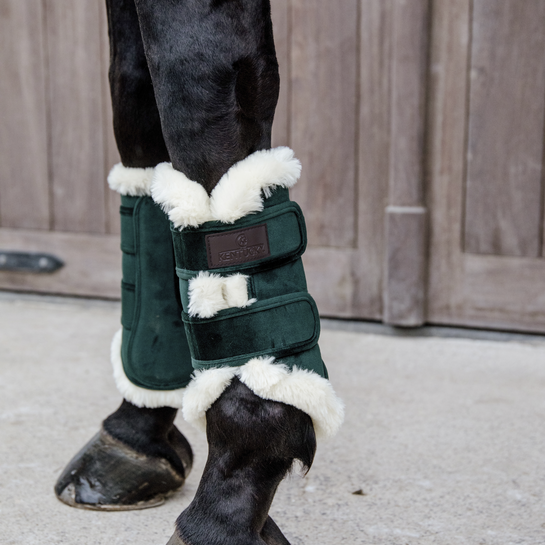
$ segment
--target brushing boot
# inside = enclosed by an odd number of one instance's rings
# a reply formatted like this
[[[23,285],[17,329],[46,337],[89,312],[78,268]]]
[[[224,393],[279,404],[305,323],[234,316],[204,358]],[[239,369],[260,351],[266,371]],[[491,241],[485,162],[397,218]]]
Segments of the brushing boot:
[[[285,538],[267,515],[276,487],[296,458],[310,468],[315,447],[315,436],[332,436],[343,420],[343,406],[331,387],[318,345],[319,317],[315,302],[308,293],[301,257],[306,247],[306,230],[301,208],[289,199],[289,189],[299,178],[300,165],[288,148],[257,151],[234,166],[222,177],[209,196],[203,188],[165,162],[157,166],[152,187],[152,198],[164,208],[172,223],[172,234],[183,309],[183,318],[195,373],[183,399],[183,418],[206,430],[210,448],[208,463],[195,500],[177,521],[177,531],[170,542],[189,545],[286,543]]]
[[[119,409],[105,420],[100,430],[69,463],[55,484],[55,493],[59,499],[70,506],[89,509],[116,510],[140,509],[160,505],[168,495],[180,487],[191,469],[193,457],[190,445],[173,423],[177,411],[174,407],[180,407],[183,389],[189,381],[192,370],[188,345],[180,315],[181,310],[174,272],[174,260],[169,224],[164,214],[148,195],[153,169],[127,168],[117,164],[109,175],[110,186],[121,193],[121,248],[123,253],[122,312],[122,329],[114,337],[111,354],[116,384],[124,399]]]

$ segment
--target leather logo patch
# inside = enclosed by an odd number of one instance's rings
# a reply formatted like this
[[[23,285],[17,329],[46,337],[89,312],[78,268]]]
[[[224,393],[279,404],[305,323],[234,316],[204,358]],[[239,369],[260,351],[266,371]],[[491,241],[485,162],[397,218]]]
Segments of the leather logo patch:
[[[255,261],[270,256],[270,252],[267,228],[266,223],[261,225],[214,235],[206,235],[205,240],[207,249],[208,265],[211,269],[235,265]]]

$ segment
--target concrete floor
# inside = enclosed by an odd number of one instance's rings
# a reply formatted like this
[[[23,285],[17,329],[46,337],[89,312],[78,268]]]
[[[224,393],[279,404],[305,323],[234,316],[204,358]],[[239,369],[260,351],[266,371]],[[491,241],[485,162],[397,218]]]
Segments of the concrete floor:
[[[346,424],[335,440],[320,444],[314,466],[306,478],[295,472],[279,488],[271,513],[293,545],[309,544],[470,545],[545,544],[545,342],[540,338],[519,341],[424,337],[406,338],[324,328],[320,345],[334,385],[347,404]],[[119,305],[115,303],[0,294],[0,543],[32,545],[82,544],[89,545],[166,545],[176,516],[191,501],[206,457],[205,437],[178,418],[178,423],[193,445],[197,464],[182,490],[159,508],[137,512],[104,513],[70,509],[56,500],[51,489],[57,476],[70,457],[96,432],[102,419],[116,408],[120,400],[113,384],[108,358],[110,341],[119,324]]]

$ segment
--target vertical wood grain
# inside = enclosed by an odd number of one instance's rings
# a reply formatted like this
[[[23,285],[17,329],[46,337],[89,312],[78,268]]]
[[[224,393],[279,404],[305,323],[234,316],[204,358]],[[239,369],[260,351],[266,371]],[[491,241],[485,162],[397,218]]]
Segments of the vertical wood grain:
[[[384,267],[384,215],[388,192],[390,125],[392,7],[391,0],[362,0],[360,4],[360,66],[359,83],[360,93],[358,119],[358,168],[357,251],[353,254],[352,269],[353,299],[350,314],[358,317],[378,320],[382,319],[382,294]]]
[[[454,316],[461,314],[464,303],[458,296],[457,287],[465,282],[461,265],[462,251],[461,243],[462,229],[463,184],[465,160],[465,142],[467,115],[468,55],[470,31],[471,0],[434,1],[433,14],[430,73],[429,108],[427,139],[426,171],[430,181],[428,201],[430,210],[430,248],[428,300],[428,320],[433,323],[453,323]]]
[[[42,229],[49,229],[49,202],[44,55],[43,14],[42,3],[36,0],[3,0],[0,4],[0,204],[0,226]]]
[[[426,278],[427,252],[427,209],[420,206],[388,206],[386,210],[385,225],[386,236],[385,273],[383,299],[384,304],[383,321],[390,324],[408,327],[421,326],[425,321]]]
[[[101,57],[100,4],[95,0],[45,0],[47,29],[49,77],[50,147],[54,220],[53,224],[54,230],[78,232],[104,233],[106,226],[105,216],[103,106],[103,95],[101,83]]]
[[[541,0],[474,0],[470,84],[470,97],[465,229],[465,251],[472,253],[535,257],[541,254],[541,193],[545,99],[545,63],[543,59],[545,48],[545,3]]]
[[[291,127],[291,144],[303,165],[303,177],[291,193],[302,206],[306,217],[310,244],[338,247],[354,247],[356,240],[356,203],[357,93],[358,0],[341,0],[335,3],[328,0],[292,0],[291,101],[290,123]]]
[[[386,323],[404,326],[418,326],[425,322],[425,307],[427,247],[427,212],[424,201],[425,189],[423,170],[424,155],[425,105],[429,51],[429,0],[413,0],[409,2],[393,0],[392,5],[393,26],[392,35],[392,62],[390,159],[388,206],[386,211],[385,232],[385,257],[383,299],[384,304],[383,319]]]
[[[397,206],[418,206],[424,203],[423,162],[425,114],[426,80],[428,68],[429,40],[428,32],[429,26],[428,14],[429,0],[393,0],[392,7],[393,24],[392,35],[392,69],[391,129],[389,192],[389,204]]]
[[[290,27],[289,23],[290,7],[290,0],[271,0],[271,11],[276,52],[279,65],[280,81],[280,92],[275,115],[272,134],[273,146],[289,146],[289,105],[290,83]]]

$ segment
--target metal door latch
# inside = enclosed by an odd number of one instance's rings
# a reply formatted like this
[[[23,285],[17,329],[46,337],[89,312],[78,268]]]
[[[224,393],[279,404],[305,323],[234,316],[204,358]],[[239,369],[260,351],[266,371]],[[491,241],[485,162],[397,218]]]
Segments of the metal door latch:
[[[51,273],[56,271],[64,266],[64,262],[52,254],[40,253],[22,252],[6,251],[0,250],[0,272],[4,271],[11,272],[44,273]]]

